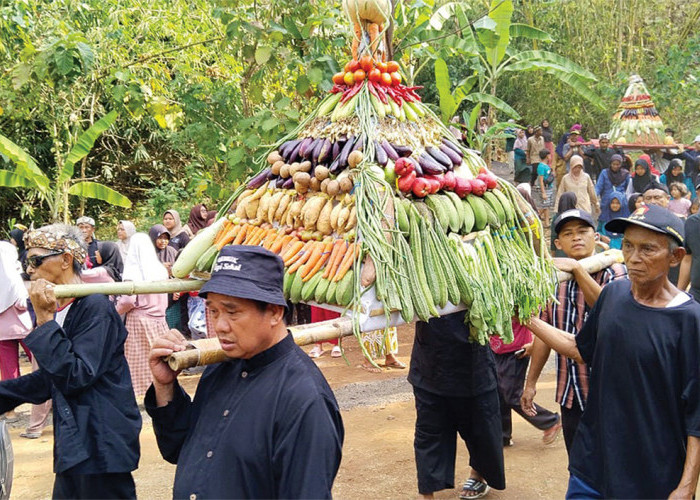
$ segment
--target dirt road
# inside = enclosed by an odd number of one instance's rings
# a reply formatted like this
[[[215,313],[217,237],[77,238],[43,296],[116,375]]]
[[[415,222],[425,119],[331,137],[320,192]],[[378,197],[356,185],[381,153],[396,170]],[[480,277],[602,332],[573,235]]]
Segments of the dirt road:
[[[327,353],[317,361],[335,392],[342,410],[346,433],[341,467],[334,488],[334,497],[343,499],[366,498],[416,498],[416,477],[412,443],[415,413],[410,385],[406,381],[406,370],[387,370],[380,374],[371,374],[359,368],[361,357],[355,339],[345,341],[348,364],[342,359],[331,359]],[[540,433],[515,414],[513,420],[515,445],[505,450],[507,490],[489,494],[488,498],[498,499],[519,498],[562,498],[566,490],[568,475],[566,470],[567,460],[562,438],[551,446],[543,446]],[[53,480],[52,467],[52,428],[47,428],[41,439],[29,440],[18,437],[24,426],[20,423],[11,429],[15,456],[15,470],[12,497],[16,499],[35,499],[50,498]],[[141,435],[141,467],[134,473],[139,498],[156,499],[170,498],[175,467],[167,463],[160,457],[150,423],[146,417]],[[554,376],[551,372],[543,376],[537,400],[544,406],[553,409]],[[400,348],[399,359],[408,364],[413,332],[409,327],[402,327],[399,333]],[[463,481],[468,469],[468,453],[461,442],[458,446],[456,485]],[[194,391],[198,377],[180,377],[190,394]],[[456,490],[445,490],[435,496],[439,498],[456,498]],[[18,409],[26,420],[30,406],[24,405]]]

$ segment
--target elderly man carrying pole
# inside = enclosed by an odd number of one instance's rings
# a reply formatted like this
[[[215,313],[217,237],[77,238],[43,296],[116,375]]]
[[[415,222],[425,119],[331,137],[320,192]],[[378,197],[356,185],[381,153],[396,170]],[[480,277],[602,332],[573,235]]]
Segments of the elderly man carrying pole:
[[[605,286],[577,336],[555,328],[536,318],[531,319],[529,326],[535,335],[558,352],[580,363],[585,362],[591,366],[590,391],[570,456],[570,476],[568,498],[691,498],[695,492],[700,472],[700,305],[670,283],[668,276],[670,267],[678,265],[685,254],[683,222],[667,210],[654,205],[641,207],[628,218],[614,219],[606,224],[606,230],[624,233],[622,248],[630,280],[617,280]]]
[[[164,458],[177,466],[173,494],[175,498],[330,498],[332,486],[340,463],[344,429],[336,400],[322,374],[313,362],[295,343],[284,322],[286,303],[282,290],[284,267],[278,256],[260,247],[228,246],[223,248],[214,266],[211,278],[201,289],[210,316],[209,327],[217,336],[228,361],[209,367],[204,373],[192,401],[177,382],[177,372],[172,370],[162,357],[185,349],[185,340],[173,330],[153,343],[150,359],[154,382],[146,395],[145,406],[152,418],[159,447]]]

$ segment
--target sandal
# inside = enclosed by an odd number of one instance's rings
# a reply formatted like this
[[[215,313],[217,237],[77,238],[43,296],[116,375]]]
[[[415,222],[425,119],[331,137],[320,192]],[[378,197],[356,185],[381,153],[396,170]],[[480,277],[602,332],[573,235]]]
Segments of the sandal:
[[[37,439],[41,437],[41,432],[22,432],[21,434],[20,432],[20,437],[28,439]]]
[[[562,429],[562,425],[560,419],[555,425],[544,431],[542,440],[545,445],[550,445],[556,441]]]
[[[336,346],[333,347],[331,351],[331,357],[334,358],[338,358],[342,356],[342,351],[340,347],[336,345]]]
[[[484,482],[473,478],[469,478],[464,484],[461,492],[459,496],[460,500],[471,500],[481,498],[487,495],[491,488]],[[470,492],[475,493],[472,495],[465,495],[464,492]]]
[[[310,350],[308,354],[308,355],[312,358],[316,359],[322,356],[324,352],[321,346],[317,345]]]

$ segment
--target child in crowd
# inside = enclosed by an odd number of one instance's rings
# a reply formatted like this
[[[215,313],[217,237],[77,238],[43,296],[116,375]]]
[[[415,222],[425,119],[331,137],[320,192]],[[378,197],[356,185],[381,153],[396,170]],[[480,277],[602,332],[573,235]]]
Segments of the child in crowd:
[[[696,198],[692,203],[690,209],[690,215],[694,215],[700,211],[700,198]]]
[[[672,199],[669,201],[668,208],[671,212],[683,218],[687,218],[690,214],[690,209],[692,202],[687,198],[688,190],[684,183],[675,182],[670,185],[670,194]]]
[[[630,213],[632,213],[642,206],[644,203],[642,195],[639,193],[634,193],[628,197],[628,208]]]
[[[597,230],[604,242],[608,244],[609,248],[614,249],[621,249],[621,246],[623,234],[606,231],[604,226],[606,222],[615,218],[619,218],[628,217],[630,213],[624,194],[614,190],[609,197],[606,197],[605,202],[601,207],[601,215],[598,224]]]
[[[548,165],[550,153],[548,149],[542,149],[539,153],[540,161],[537,167],[537,179],[535,185],[535,199],[540,212],[540,218],[548,228],[550,219],[549,212],[554,202],[554,176],[551,167]]]

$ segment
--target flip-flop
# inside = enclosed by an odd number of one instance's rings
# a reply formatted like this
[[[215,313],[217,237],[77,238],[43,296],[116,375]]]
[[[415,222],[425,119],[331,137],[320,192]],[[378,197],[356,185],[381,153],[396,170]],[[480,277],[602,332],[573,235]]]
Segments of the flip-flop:
[[[337,358],[342,357],[342,351],[340,347],[336,345],[336,346],[333,347],[331,351],[331,357],[333,358]]]
[[[486,483],[473,478],[469,478],[463,485],[462,491],[459,495],[460,500],[471,500],[481,498],[487,495],[491,488]],[[463,495],[466,491],[477,493],[474,495]]]
[[[320,346],[315,346],[308,354],[310,357],[315,359],[320,357],[322,356],[324,352]]]
[[[542,440],[545,445],[550,445],[556,441],[562,429],[561,421],[558,421],[555,425],[544,431]]]

